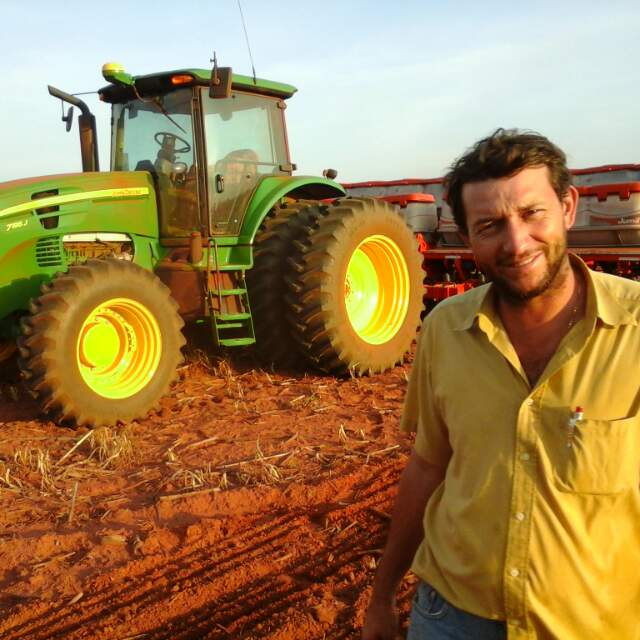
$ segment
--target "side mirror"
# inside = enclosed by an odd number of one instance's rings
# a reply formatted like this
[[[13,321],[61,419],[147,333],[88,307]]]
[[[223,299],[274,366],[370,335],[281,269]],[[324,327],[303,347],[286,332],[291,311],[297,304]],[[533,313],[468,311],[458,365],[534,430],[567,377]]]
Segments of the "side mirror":
[[[323,170],[322,175],[327,178],[333,180],[337,177],[338,173],[337,170],[330,168],[326,168],[328,169]]]
[[[211,76],[209,88],[209,96],[214,99],[222,99],[231,97],[232,79],[232,67],[214,67]]]
[[[71,130],[73,119],[73,107],[71,106],[68,110],[65,116],[64,112],[64,108],[63,110],[63,114],[61,118],[61,120],[65,123],[66,127],[65,126],[67,133]]]

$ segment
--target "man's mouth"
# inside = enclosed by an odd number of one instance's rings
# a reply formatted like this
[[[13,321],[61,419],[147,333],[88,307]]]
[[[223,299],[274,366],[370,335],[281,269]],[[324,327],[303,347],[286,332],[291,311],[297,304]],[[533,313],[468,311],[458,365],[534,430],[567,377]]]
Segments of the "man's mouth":
[[[512,269],[524,269],[528,267],[538,260],[541,254],[540,252],[536,253],[520,259],[501,262],[501,266],[505,268]]]

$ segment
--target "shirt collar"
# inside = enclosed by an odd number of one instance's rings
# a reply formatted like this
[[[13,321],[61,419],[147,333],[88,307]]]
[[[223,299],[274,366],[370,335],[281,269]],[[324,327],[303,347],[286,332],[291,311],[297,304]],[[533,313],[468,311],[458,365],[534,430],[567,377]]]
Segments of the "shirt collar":
[[[580,268],[585,277],[588,287],[587,309],[586,313],[588,317],[594,317],[601,320],[604,324],[612,327],[626,324],[637,325],[638,321],[625,305],[625,300],[616,294],[615,287],[617,283],[613,276],[592,271],[577,255],[569,254],[573,264]]]
[[[471,329],[481,316],[486,316],[493,324],[495,321],[495,314],[494,310],[492,288],[491,284],[487,284],[470,290],[465,293],[466,303],[457,315],[452,320],[452,326],[454,330],[462,331]]]

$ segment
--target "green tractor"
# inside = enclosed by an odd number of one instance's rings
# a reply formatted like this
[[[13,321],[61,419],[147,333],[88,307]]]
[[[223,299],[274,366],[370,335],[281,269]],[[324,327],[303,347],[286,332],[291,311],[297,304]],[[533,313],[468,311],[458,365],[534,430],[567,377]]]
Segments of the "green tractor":
[[[44,411],[62,424],[108,425],[143,417],[169,389],[181,359],[184,323],[210,323],[215,346],[230,347],[255,344],[265,361],[288,367],[299,360],[327,373],[359,375],[384,371],[402,360],[415,335],[422,307],[422,263],[413,234],[393,208],[381,200],[345,197],[343,187],[328,177],[293,176],[285,127],[285,101],[297,90],[290,85],[233,74],[230,68],[180,70],[133,77],[116,64],[106,64],[102,73],[108,84],[99,91],[100,99],[112,105],[111,171],[99,172],[94,118],[82,100],[49,86],[51,94],[81,108],[79,120],[83,173],[23,179],[0,184],[0,360],[7,360],[17,348],[21,375]]]

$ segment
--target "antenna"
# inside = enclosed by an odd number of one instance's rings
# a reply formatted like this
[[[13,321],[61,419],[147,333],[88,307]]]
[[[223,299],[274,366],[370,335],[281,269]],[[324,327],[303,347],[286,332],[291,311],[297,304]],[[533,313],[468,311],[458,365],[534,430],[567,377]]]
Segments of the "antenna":
[[[251,50],[245,21],[241,4],[240,0],[238,0],[238,5],[242,23],[249,55],[253,74],[253,78],[254,84],[257,84],[256,73]]]
[[[213,53],[213,59],[210,59],[210,63],[213,63],[213,67],[211,79],[211,85],[220,85],[220,80],[218,76],[218,68],[216,50]]]

